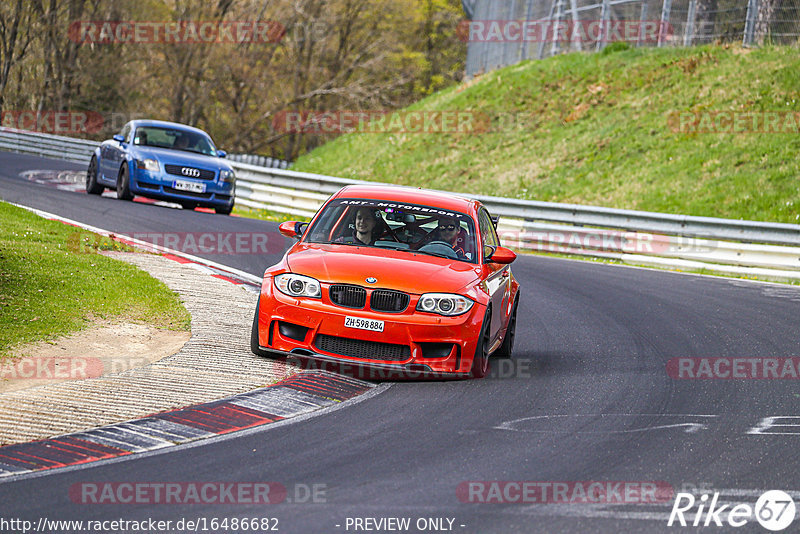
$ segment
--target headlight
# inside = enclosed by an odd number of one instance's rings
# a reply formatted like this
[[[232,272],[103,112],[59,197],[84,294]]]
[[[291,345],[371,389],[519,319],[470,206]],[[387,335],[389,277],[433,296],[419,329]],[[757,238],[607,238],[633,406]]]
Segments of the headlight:
[[[300,297],[321,298],[321,290],[319,282],[315,279],[307,276],[291,273],[279,274],[274,278],[276,287],[284,294],[295,297]]]
[[[233,171],[224,169],[220,171],[220,175],[219,180],[221,183],[224,182],[229,182],[234,183],[235,181],[235,175]]]
[[[145,159],[143,160],[136,160],[137,168],[148,170],[146,171],[158,172],[160,169],[158,161],[154,159]]]
[[[448,316],[454,316],[463,314],[470,310],[474,303],[472,300],[460,295],[443,293],[426,293],[421,296],[418,302],[416,309],[420,311]]]

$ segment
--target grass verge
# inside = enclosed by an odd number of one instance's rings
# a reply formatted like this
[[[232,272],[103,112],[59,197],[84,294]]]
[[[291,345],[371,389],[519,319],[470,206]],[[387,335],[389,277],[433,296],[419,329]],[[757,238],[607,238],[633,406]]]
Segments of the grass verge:
[[[94,239],[85,231],[39,217],[23,209],[0,201],[0,340],[0,359],[7,357],[16,345],[45,340],[82,329],[93,318],[141,322],[172,330],[188,330],[191,318],[176,294],[145,272],[129,264],[100,255],[97,250],[124,249],[122,245],[98,236]]]
[[[499,69],[433,95],[411,106],[409,110],[474,112],[491,120],[491,132],[433,133],[355,133],[343,135],[298,159],[291,170],[463,192],[479,193],[516,198],[724,218],[800,223],[800,94],[800,56],[796,47],[742,48],[738,46],[707,46],[686,48],[608,48],[605,53],[572,53]],[[754,127],[745,120],[728,133],[699,133],[707,124],[682,123],[686,113],[718,118],[720,112],[760,119]],[[777,112],[792,112],[774,123],[764,123]]]

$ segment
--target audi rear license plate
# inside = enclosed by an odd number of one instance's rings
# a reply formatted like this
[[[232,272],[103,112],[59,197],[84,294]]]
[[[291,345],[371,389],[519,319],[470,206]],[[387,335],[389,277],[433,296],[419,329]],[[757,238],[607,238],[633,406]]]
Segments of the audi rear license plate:
[[[373,320],[347,316],[346,315],[344,325],[345,327],[380,332],[384,332],[384,321],[378,320]]]
[[[186,191],[197,193],[205,193],[206,184],[184,181],[174,181],[173,188],[177,190]]]

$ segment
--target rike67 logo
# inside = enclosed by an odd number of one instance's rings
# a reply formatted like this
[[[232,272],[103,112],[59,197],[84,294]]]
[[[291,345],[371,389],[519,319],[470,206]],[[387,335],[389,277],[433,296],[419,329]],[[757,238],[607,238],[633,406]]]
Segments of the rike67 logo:
[[[764,528],[771,531],[781,531],[787,528],[795,519],[796,508],[792,497],[784,491],[776,490],[769,490],[760,496],[754,506],[747,503],[722,503],[719,499],[720,493],[714,493],[710,500],[708,494],[702,494],[698,500],[691,493],[677,493],[668,522],[668,526],[678,525],[683,526],[718,526],[741,527],[755,519]]]

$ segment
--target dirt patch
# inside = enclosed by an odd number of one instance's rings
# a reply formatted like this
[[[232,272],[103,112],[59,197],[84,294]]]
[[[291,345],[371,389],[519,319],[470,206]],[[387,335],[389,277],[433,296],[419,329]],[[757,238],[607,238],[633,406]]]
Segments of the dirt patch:
[[[54,341],[29,344],[14,350],[11,356],[0,363],[0,393],[30,388],[47,384],[98,377],[146,365],[177,353],[191,337],[191,332],[163,330],[145,324],[129,323],[114,323],[107,321],[95,321],[92,326],[79,332],[58,338]]]

